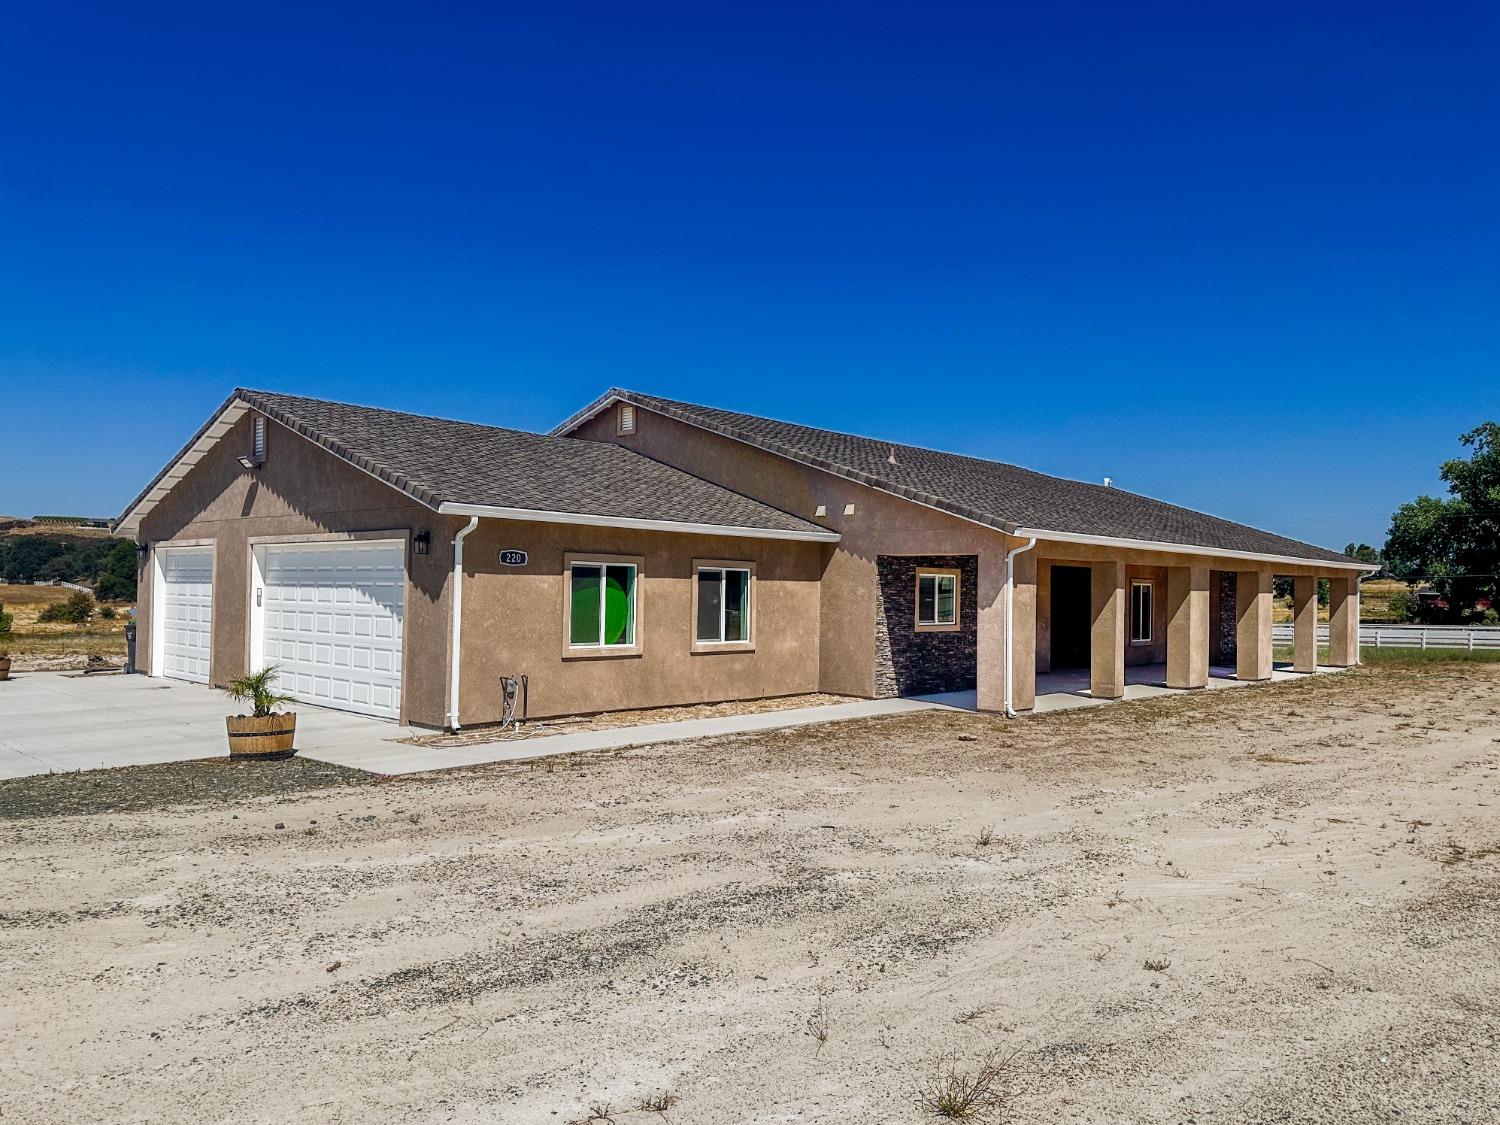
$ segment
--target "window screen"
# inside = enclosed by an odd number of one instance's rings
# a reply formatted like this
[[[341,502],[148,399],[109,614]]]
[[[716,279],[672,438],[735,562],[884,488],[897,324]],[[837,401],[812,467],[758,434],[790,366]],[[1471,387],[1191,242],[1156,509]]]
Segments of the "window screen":
[[[703,567],[697,571],[697,606],[695,626],[695,640],[705,643],[728,642],[746,642],[750,640],[750,571],[746,569]]]
[[[1148,582],[1133,582],[1131,588],[1131,642],[1143,643],[1152,641],[1153,595],[1153,585]]]
[[[949,573],[922,573],[917,576],[917,625],[955,625],[957,621],[957,575]]]

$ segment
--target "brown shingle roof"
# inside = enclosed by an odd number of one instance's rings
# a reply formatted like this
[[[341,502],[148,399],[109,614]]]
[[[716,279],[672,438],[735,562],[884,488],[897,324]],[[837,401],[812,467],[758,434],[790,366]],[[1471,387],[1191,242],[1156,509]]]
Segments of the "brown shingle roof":
[[[425,505],[460,504],[629,520],[665,521],[798,535],[829,535],[825,528],[614,444],[573,439],[271,392],[237,389],[220,411],[238,402],[260,412]],[[170,464],[125,511],[128,516],[169,472]]]
[[[1013,465],[848,434],[638,393],[616,388],[553,431],[561,434],[614,397],[828,472],[1001,530],[1032,529],[1318,561],[1338,561],[1348,566],[1352,561],[1337,552],[1119,489],[1046,475]]]

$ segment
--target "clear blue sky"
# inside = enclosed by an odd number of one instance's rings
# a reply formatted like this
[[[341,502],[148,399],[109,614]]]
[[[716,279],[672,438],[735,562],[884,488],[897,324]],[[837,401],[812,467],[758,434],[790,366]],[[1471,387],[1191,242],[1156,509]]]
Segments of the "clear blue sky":
[[[0,50],[0,512],[116,514],[237,383],[527,428],[547,428],[611,384],[980,455],[1129,488],[1336,547],[1354,538],[1380,544],[1390,509],[1436,481],[1459,433],[1500,412],[1500,11],[1494,4],[882,4],[864,3],[413,5],[9,5]]]

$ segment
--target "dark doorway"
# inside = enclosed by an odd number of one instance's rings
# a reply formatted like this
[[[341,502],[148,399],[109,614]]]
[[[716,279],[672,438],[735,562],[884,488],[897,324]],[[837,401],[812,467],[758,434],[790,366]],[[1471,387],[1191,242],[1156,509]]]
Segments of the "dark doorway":
[[[1051,584],[1051,665],[1053,669],[1083,668],[1090,666],[1091,600],[1091,568],[1053,565]]]

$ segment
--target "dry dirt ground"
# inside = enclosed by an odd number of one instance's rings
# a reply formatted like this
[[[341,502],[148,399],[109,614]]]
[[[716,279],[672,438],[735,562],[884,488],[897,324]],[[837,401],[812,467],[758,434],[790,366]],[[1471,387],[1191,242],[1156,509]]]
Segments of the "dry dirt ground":
[[[125,627],[130,617],[128,604],[115,603],[111,607],[116,615],[112,621],[97,614],[83,625],[38,621],[39,614],[49,604],[66,600],[76,592],[66,587],[0,584],[0,603],[13,617],[13,639],[0,647],[10,651],[15,671],[60,670],[87,667],[91,655],[118,664],[123,662],[126,654]]]
[[[156,811],[4,821],[0,1102],[4,1121],[546,1122],[693,1123],[898,1123],[936,1120],[915,1093],[944,1063],[964,1073],[992,1053],[1005,1060],[986,1119],[1022,1122],[1492,1122],[1500,1119],[1500,665],[1375,670],[1018,721],[940,712],[643,749],[529,768],[503,767]]]

